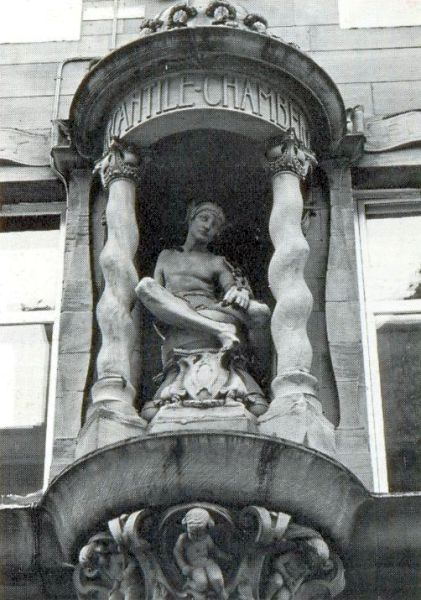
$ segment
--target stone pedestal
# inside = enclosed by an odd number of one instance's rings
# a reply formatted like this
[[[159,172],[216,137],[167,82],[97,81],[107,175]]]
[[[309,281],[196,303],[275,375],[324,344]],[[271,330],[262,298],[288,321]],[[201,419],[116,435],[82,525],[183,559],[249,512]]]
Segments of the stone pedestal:
[[[199,408],[170,405],[162,406],[149,425],[148,434],[183,431],[181,432],[202,430],[207,432],[212,431],[232,431],[253,433],[257,433],[257,420],[241,403],[228,400],[224,406],[203,409]]]
[[[136,390],[128,382],[124,382],[121,378],[109,378],[98,380],[92,390],[93,404],[88,411],[87,417],[78,437],[75,453],[76,459],[99,448],[131,437],[145,434],[146,422],[140,417],[133,406]]]
[[[333,424],[324,417],[321,404],[317,398],[317,379],[310,375],[305,373],[296,373],[279,381],[282,385],[282,396],[274,398],[267,412],[259,418],[259,432],[285,439],[302,444],[332,456],[336,455],[335,444],[335,432]]]

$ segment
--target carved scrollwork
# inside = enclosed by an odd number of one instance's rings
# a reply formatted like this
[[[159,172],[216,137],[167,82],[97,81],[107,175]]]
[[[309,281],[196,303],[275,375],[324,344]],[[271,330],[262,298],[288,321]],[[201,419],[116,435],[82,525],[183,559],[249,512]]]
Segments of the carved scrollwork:
[[[99,173],[104,189],[108,189],[112,181],[119,179],[129,179],[138,184],[141,178],[141,169],[139,152],[137,148],[126,143],[117,137],[113,137],[107,153],[97,162],[94,169],[94,173]]]
[[[109,521],[109,532],[96,533],[80,551],[79,564],[75,569],[74,580],[79,600],[244,600],[318,600],[335,598],[345,587],[344,571],[341,561],[316,530],[295,524],[287,514],[271,512],[262,507],[253,506],[237,511],[206,503],[195,503],[173,507],[163,512],[154,512],[146,509]]]
[[[267,156],[270,170],[273,175],[283,172],[289,172],[294,174],[303,180],[307,175],[310,168],[316,164],[315,156],[306,148],[305,148],[298,139],[294,129],[290,128],[280,140],[278,144],[275,145],[268,151]]]

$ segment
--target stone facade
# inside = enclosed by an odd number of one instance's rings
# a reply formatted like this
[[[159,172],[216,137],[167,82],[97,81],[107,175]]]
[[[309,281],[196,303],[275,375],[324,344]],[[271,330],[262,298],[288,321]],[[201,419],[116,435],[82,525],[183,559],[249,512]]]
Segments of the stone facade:
[[[23,596],[123,600],[156,598],[300,600],[322,598],[403,598],[413,596],[420,544],[412,522],[421,510],[418,497],[386,498],[375,495],[369,434],[359,286],[356,253],[354,192],[357,188],[414,187],[419,183],[420,120],[415,97],[416,29],[340,30],[336,2],[267,2],[264,8],[247,1],[244,8],[229,2],[182,2],[164,7],[151,0],[146,6],[146,20],[118,20],[113,37],[108,21],[84,21],[81,42],[37,44],[37,63],[27,63],[24,46],[0,47],[0,67],[15,97],[0,99],[5,126],[0,132],[0,185],[6,198],[19,203],[21,193],[67,201],[67,208],[55,409],[49,414],[51,434],[49,487],[34,496],[32,505],[23,498],[8,498],[0,512],[5,592],[15,599]],[[197,338],[200,327],[215,327],[214,305],[186,307],[173,298],[156,312],[148,286],[159,252],[182,244],[184,212],[190,201],[200,200],[210,213],[219,205],[229,224],[215,244],[215,253],[236,264],[234,280],[220,300],[242,314],[242,324],[228,318],[212,343],[178,347],[184,327]],[[272,351],[263,366],[245,356],[252,342],[245,306],[257,300],[270,306]],[[151,312],[158,318],[158,334],[174,323],[170,311],[177,311],[172,363],[163,363],[162,388],[153,383],[166,348],[154,331]],[[403,98],[396,91],[407,77],[412,92]],[[257,385],[262,400],[251,402]],[[393,514],[399,524],[387,530]]]

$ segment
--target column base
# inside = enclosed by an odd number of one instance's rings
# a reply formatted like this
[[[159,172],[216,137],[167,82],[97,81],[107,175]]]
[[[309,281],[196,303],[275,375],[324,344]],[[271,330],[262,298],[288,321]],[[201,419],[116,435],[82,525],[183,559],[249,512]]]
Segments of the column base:
[[[171,405],[166,405],[161,407],[150,423],[148,430],[148,434],[153,434],[167,432],[198,430],[208,431],[236,431],[252,433],[257,433],[257,420],[240,402],[228,402],[223,406],[204,409],[200,408]]]
[[[124,382],[121,377],[110,377],[99,380],[95,383],[92,389],[93,404],[88,411],[87,418],[78,436],[75,454],[75,458],[79,458],[102,447],[136,436],[144,435],[147,424],[138,414],[133,405],[136,392],[132,385],[128,382]]]
[[[280,399],[273,400],[267,412],[259,418],[259,433],[269,435],[302,444],[308,447],[322,452],[336,459],[335,432],[333,424],[324,417],[320,402],[313,397],[303,393],[295,393]]]

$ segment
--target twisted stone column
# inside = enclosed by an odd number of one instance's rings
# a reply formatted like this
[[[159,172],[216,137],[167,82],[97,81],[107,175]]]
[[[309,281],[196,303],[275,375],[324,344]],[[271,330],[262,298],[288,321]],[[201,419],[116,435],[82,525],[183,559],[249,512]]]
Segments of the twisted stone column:
[[[137,150],[115,138],[110,145],[108,153],[98,162],[94,172],[99,172],[103,186],[109,193],[106,211],[107,239],[99,259],[105,285],[96,309],[97,321],[103,339],[97,359],[97,380],[92,389],[93,406],[88,412],[88,417],[84,427],[85,432],[95,423],[95,440],[90,433],[87,440],[79,443],[79,455],[105,444],[133,435],[133,428],[143,427],[145,423],[138,415],[133,405],[137,391],[132,384],[130,365],[137,333],[131,314],[136,298],[134,290],[139,278],[133,260],[138,247],[139,237],[135,211],[136,195],[136,187],[140,180],[140,158]],[[115,423],[116,418],[120,425],[120,429]]]
[[[300,145],[292,128],[280,141],[269,150],[267,156],[272,175],[273,195],[273,208],[268,229],[275,249],[268,271],[269,284],[276,301],[271,324],[272,336],[277,355],[276,374],[272,383],[272,402],[268,411],[260,418],[260,431],[309,445],[329,453],[333,453],[333,427],[322,415],[321,406],[317,399],[317,379],[310,374],[312,359],[312,349],[307,333],[307,322],[312,309],[313,299],[304,279],[304,270],[309,252],[309,247],[301,228],[303,200],[300,184],[306,177],[310,167],[315,161],[314,156]],[[330,441],[325,440],[327,425]]]
[[[97,306],[97,320],[102,336],[102,344],[97,360],[97,372],[98,380],[93,389],[93,402],[115,399],[132,405],[136,391],[131,383],[130,362],[135,343],[136,332],[131,313],[136,298],[134,290],[139,278],[133,260],[138,247],[139,237],[135,211],[136,195],[136,187],[140,180],[140,158],[134,149],[117,140],[113,140],[108,153],[98,164],[96,169],[100,172],[102,184],[109,194],[106,210],[107,239],[99,259],[104,279],[105,287]]]

